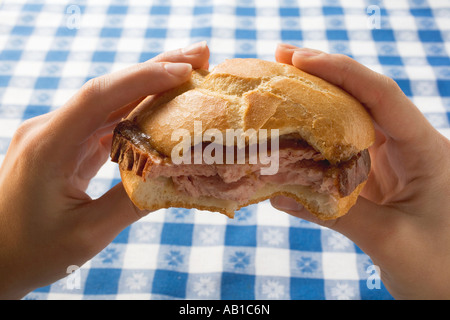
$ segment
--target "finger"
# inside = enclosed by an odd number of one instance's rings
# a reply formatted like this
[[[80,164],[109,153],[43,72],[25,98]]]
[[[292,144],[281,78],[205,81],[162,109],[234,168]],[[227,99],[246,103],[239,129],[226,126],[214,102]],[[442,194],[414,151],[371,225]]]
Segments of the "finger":
[[[143,97],[165,91],[181,84],[189,79],[192,68],[191,64],[181,63],[157,63],[149,62],[139,64],[118,72],[90,80],[64,107],[58,110],[53,120],[52,130],[54,135],[67,137],[65,143],[72,146],[88,139],[99,127],[103,126],[111,114],[131,102]]]
[[[157,63],[167,62],[174,63],[186,63],[191,64],[194,69],[200,68],[208,65],[209,53],[209,49],[207,46],[206,41],[202,41],[191,45],[185,48],[171,51],[163,53],[152,59],[148,62]],[[117,110],[113,110],[111,114],[108,118],[105,125],[109,126],[111,123],[115,123],[124,117],[142,101],[148,95],[147,91],[144,96],[139,97],[136,101],[129,103]],[[115,108],[116,102],[113,107],[113,109]],[[156,89],[152,91],[160,91]]]
[[[116,111],[112,112],[109,116],[104,125],[104,127],[110,127],[111,125],[115,125],[124,118],[126,118],[128,114],[146,98],[145,96],[140,98],[135,101],[128,104],[121,108]]]
[[[108,192],[98,199],[92,201],[87,208],[86,215],[83,220],[87,228],[88,228],[101,239],[107,243],[111,242],[121,231],[147,214],[148,214],[148,211],[143,211],[137,208],[130,200],[121,182],[118,184],[108,191]]]
[[[339,86],[359,100],[367,109],[381,129],[388,136],[396,140],[403,141],[421,137],[431,127],[418,109],[403,93],[394,80],[373,71],[347,56],[334,54],[329,54],[316,50],[295,47],[290,45],[279,45],[276,51],[276,57],[278,61],[291,64],[306,72],[317,76]],[[411,123],[417,124],[411,127]]]
[[[382,251],[385,244],[384,241],[388,242],[392,240],[393,231],[398,231],[398,223],[395,222],[400,215],[392,213],[393,209],[382,207],[368,200],[363,197],[359,197],[356,204],[351,208],[347,214],[337,219],[325,221],[319,219],[291,198],[279,196],[270,200],[272,205],[278,209],[294,216],[334,230],[344,235],[354,242],[359,248],[371,256],[376,256]]]
[[[109,158],[112,142],[113,134],[109,134],[102,137],[93,143],[91,148],[86,148],[82,155],[82,157],[76,166],[76,170],[72,172],[75,175],[84,181],[85,181],[87,187],[91,179],[97,174],[99,169],[104,165]],[[82,190],[86,190],[86,188],[80,188]]]
[[[181,63],[190,63],[194,69],[203,68],[208,68],[209,50],[206,41],[201,41],[203,42],[195,43],[185,48],[162,53],[148,62],[160,63],[162,62]],[[143,96],[138,99],[111,113],[103,126],[108,127],[108,128],[115,124],[123,118],[127,116],[146,96]]]
[[[178,49],[162,53],[155,57],[150,60],[156,62],[183,62],[190,63],[194,69],[209,69],[209,62],[210,52],[206,41],[202,41],[188,46],[182,49]]]
[[[275,54],[276,61],[283,63],[292,65],[292,57],[295,51],[300,49],[300,48],[293,45],[287,44],[282,43],[277,46]]]
[[[287,213],[295,217],[326,227],[330,227],[335,222],[329,221],[322,220],[312,214],[298,202],[292,198],[287,197],[283,196],[277,196],[269,200],[271,201],[272,206],[279,210]]]

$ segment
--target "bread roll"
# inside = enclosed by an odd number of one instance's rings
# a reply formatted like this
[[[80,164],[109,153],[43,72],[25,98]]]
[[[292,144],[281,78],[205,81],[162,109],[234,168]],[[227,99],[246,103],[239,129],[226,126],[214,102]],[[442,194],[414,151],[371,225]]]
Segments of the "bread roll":
[[[182,129],[194,136],[194,121],[201,121],[203,133],[209,129],[216,129],[225,134],[228,129],[256,130],[266,129],[270,136],[271,129],[277,129],[280,136],[295,135],[321,154],[330,166],[338,167],[359,155],[373,144],[376,136],[370,115],[357,100],[341,89],[321,79],[306,73],[290,65],[256,59],[231,59],[219,64],[210,72],[203,70],[193,70],[191,80],[181,86],[161,94],[147,97],[125,120],[134,125],[141,132],[140,139],[135,139],[116,129],[111,155],[113,160],[118,162],[124,186],[128,194],[138,208],[152,210],[173,207],[195,208],[223,213],[230,217],[240,208],[279,195],[292,197],[321,219],[334,219],[343,215],[353,206],[365,183],[359,183],[353,191],[345,196],[314,191],[309,186],[268,183],[260,187],[243,203],[218,197],[204,196],[194,197],[177,189],[171,178],[162,176],[149,178],[146,172],[159,163],[157,157],[164,158],[165,163],[170,162],[171,152],[179,142],[172,138],[172,132]]]

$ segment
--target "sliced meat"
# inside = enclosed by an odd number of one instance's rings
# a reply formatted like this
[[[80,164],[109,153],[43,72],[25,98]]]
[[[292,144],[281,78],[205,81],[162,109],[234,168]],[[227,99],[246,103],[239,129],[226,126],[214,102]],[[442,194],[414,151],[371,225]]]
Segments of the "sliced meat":
[[[317,151],[294,135],[280,136],[279,151],[279,168],[277,173],[273,175],[261,175],[262,164],[229,164],[173,164],[168,157],[160,154],[150,146],[149,139],[131,122],[116,130],[111,156],[113,161],[120,163],[122,169],[131,170],[145,179],[153,179],[161,176],[171,178],[177,190],[188,194],[194,197],[207,196],[231,200],[244,203],[260,188],[266,184],[289,185],[299,185],[311,187],[316,192],[338,195],[342,197],[348,196],[361,183],[367,179],[370,169],[370,157],[367,150],[363,151],[348,161],[333,166]]]
[[[227,176],[227,172],[235,172],[241,170],[235,170],[239,165],[224,165],[222,175],[216,174],[211,176],[201,175],[176,175],[171,177],[175,186],[180,192],[184,192],[194,197],[203,196],[210,196],[244,203],[260,188],[268,183],[278,185],[299,185],[311,187],[315,191],[321,193],[334,194],[343,197],[350,195],[359,184],[366,180],[370,169],[370,158],[366,150],[348,162],[341,166],[335,167],[325,165],[326,161],[316,162],[312,160],[306,160],[288,163],[280,161],[280,168],[277,174],[273,175],[259,175],[258,171],[254,171],[249,174],[241,175],[239,180],[234,179],[230,182],[226,182],[222,176]]]

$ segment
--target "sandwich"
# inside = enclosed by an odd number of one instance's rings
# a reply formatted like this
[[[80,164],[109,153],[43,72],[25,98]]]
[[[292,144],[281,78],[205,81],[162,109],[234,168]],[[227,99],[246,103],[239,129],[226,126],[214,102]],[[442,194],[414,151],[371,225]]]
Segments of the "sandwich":
[[[149,96],[115,127],[110,159],[118,164],[124,188],[132,201],[138,208],[151,211],[171,207],[192,208],[222,213],[233,219],[236,210],[281,195],[293,198],[321,220],[335,219],[347,213],[355,203],[369,176],[371,164],[368,148],[375,142],[375,132],[371,118],[363,106],[353,97],[341,89],[319,78],[304,72],[290,65],[256,59],[230,59],[216,66],[212,71],[194,70],[189,81],[178,87],[160,94]]]

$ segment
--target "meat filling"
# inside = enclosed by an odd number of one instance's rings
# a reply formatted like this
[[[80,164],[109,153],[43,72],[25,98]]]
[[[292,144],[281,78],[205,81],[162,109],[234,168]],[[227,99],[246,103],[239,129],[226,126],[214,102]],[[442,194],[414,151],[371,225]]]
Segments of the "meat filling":
[[[154,179],[160,177],[172,179],[174,186],[178,191],[194,197],[207,196],[245,203],[259,189],[267,184],[280,185],[299,185],[309,187],[316,192],[329,194],[344,197],[352,193],[357,186],[367,179],[370,169],[370,157],[367,150],[363,151],[347,161],[336,165],[331,164],[318,152],[306,143],[291,135],[280,137],[279,150],[279,171],[273,175],[261,175],[261,164],[195,164],[173,164],[168,157],[160,154],[150,146],[144,134],[132,123],[116,128],[112,152],[112,161],[119,162],[122,168],[133,170],[145,179]]]

